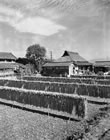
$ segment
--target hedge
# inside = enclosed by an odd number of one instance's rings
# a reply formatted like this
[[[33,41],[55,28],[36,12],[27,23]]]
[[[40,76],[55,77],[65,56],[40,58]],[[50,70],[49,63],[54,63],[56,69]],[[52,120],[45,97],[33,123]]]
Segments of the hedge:
[[[70,77],[79,78],[85,78],[98,79],[106,79],[110,80],[110,76],[109,75],[105,76],[104,75],[100,76],[96,75],[74,75]]]
[[[1,86],[2,84],[2,87],[4,82],[4,86],[12,87],[25,88],[23,89],[34,90],[38,90],[45,91],[56,92],[66,94],[64,93],[72,94],[83,95],[95,97],[108,98],[110,98],[110,86],[106,85],[98,85],[88,84],[66,83],[50,82],[44,82],[40,81],[42,82],[37,81],[31,82],[33,81],[16,81],[12,80],[6,81],[8,80],[3,80],[3,84],[0,80]]]
[[[13,87],[22,88],[24,83],[24,81],[16,80],[10,80],[4,79],[0,79],[0,86],[6,86]]]
[[[67,77],[51,77],[47,76],[49,77],[44,76],[40,77],[30,76],[24,76],[25,79],[33,79],[38,78],[36,79],[40,78],[53,79],[78,79],[76,78],[85,79],[96,79],[100,80],[98,79],[103,80],[110,80],[110,76],[109,75],[105,76],[91,75],[74,75],[69,78]]]
[[[63,113],[63,115],[66,115],[67,113],[73,117],[79,117],[84,118],[86,113],[86,99],[85,99],[81,97],[76,97],[71,95],[65,94],[57,94],[59,93],[53,94],[49,92],[47,92],[33,91],[23,90],[11,88],[0,87],[0,98],[8,100],[15,101],[19,103],[27,104],[47,109],[48,110],[46,111],[51,110]]]
[[[80,84],[70,83],[72,84],[68,83],[69,84],[65,83],[67,84],[63,83],[59,83],[45,82],[34,82],[30,81],[32,82],[25,82],[24,87],[26,89],[38,90],[42,90],[54,92],[66,93],[71,94],[85,95],[94,97],[109,98],[110,98],[110,86],[104,85],[95,85],[89,84],[91,85],[87,84]]]
[[[106,79],[98,79],[84,78],[77,78],[79,77],[73,78],[64,78],[56,77],[58,78],[54,77],[23,77],[23,80],[32,81],[43,81],[56,82],[71,83],[78,83],[93,84],[97,84],[106,85],[110,85],[110,80]]]

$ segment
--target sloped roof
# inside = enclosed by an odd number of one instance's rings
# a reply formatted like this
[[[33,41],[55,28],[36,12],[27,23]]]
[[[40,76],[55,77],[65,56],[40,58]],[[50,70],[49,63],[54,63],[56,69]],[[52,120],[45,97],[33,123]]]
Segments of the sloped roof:
[[[110,61],[96,61],[94,64],[94,66],[99,67],[110,67]]]
[[[58,59],[54,61],[56,62],[84,62],[89,63],[87,60],[82,57],[76,52],[65,51],[63,55],[61,55],[63,56]]]
[[[89,66],[93,64],[87,61],[86,61],[82,62],[84,61],[80,62],[81,61],[77,62],[77,65],[80,66]]]
[[[87,61],[87,60],[80,56],[77,52],[73,52],[65,51],[63,55],[61,55],[63,56],[53,62],[49,63],[47,63],[44,65],[43,66],[43,67],[47,67],[60,66],[68,66],[72,63],[80,66],[86,66],[93,65]]]
[[[64,66],[68,66],[72,63],[65,62],[61,63],[63,62],[59,63],[61,62],[52,62],[54,63],[50,62],[52,63],[47,63],[42,66],[45,67],[57,67]]]
[[[12,53],[8,52],[0,52],[0,59],[12,60],[16,60],[17,59]]]
[[[21,64],[13,62],[0,62],[0,69],[15,69],[16,67],[20,67],[25,68],[25,66]]]
[[[87,60],[80,56],[77,52],[73,52],[65,51],[64,54],[66,53],[67,52],[69,56],[70,56],[72,61],[78,61],[82,62],[83,61],[87,61]],[[64,57],[65,55],[62,56]]]
[[[58,58],[60,59],[54,60],[54,62],[72,62],[71,58],[69,57],[71,56],[67,56],[63,57]]]

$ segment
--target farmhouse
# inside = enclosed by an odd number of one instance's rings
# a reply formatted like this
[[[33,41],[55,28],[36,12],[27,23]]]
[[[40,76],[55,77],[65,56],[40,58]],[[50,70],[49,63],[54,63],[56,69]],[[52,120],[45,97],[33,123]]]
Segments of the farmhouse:
[[[100,71],[105,72],[110,71],[110,60],[101,60],[99,61],[95,61],[94,66],[95,73],[98,73]]]
[[[89,68],[91,69],[92,68],[92,64],[90,63],[82,57],[76,52],[74,52],[64,51],[63,55],[58,59],[52,62],[48,63],[47,63],[44,65],[43,66],[42,74],[44,75],[57,76],[67,76],[67,75],[69,76],[75,74],[80,74],[82,70],[87,70]]]
[[[17,58],[11,53],[7,52],[0,52],[0,74],[1,76],[6,75],[13,75],[15,71],[20,70],[18,71],[23,71],[25,68],[23,65],[15,62]]]

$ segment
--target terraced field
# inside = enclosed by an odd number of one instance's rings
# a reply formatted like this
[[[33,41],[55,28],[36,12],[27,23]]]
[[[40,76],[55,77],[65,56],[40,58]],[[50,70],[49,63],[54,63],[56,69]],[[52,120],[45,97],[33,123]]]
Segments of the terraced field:
[[[8,80],[0,80],[0,90],[1,88],[0,97],[0,140],[110,140],[110,89],[109,85],[92,84],[78,83],[67,83],[38,81],[34,82],[33,81],[15,80]],[[74,119],[70,119],[70,115],[66,120],[64,117],[60,117],[56,114],[62,110],[63,116],[65,112],[64,108],[68,107],[67,110],[71,107],[67,105],[72,105],[73,100],[74,97],[76,101],[76,95],[78,99],[81,98],[81,102],[83,101],[82,99],[84,96],[84,103],[84,110],[85,115],[79,120],[75,121]],[[74,103],[75,108],[72,106],[72,115],[74,110],[78,114],[82,112],[81,107],[83,107],[79,102]],[[78,94],[78,90],[74,87],[76,84],[80,94]],[[52,109],[56,109],[53,116],[51,115],[54,110]],[[47,91],[47,89],[51,89],[51,92]],[[50,109],[50,112],[45,110],[46,109]],[[45,112],[47,113],[41,113],[42,111]],[[44,109],[41,107],[47,107]],[[62,92],[60,91],[62,87]],[[56,93],[56,88],[58,90]],[[71,92],[73,94],[68,94]],[[87,94],[90,92],[92,94]],[[72,100],[70,100],[70,96],[71,98]],[[57,79],[60,80],[62,79]],[[88,90],[87,88],[88,85]],[[100,91],[99,89],[100,86]],[[38,109],[39,106],[39,111]],[[76,107],[76,111],[75,110]]]
[[[104,107],[107,107],[104,105],[99,106],[101,105],[88,104],[88,107],[89,119],[85,121],[84,120],[80,122],[65,120],[48,116],[30,112],[23,110],[3,105],[0,105],[0,140],[82,140],[108,140],[110,139],[109,135],[110,123],[110,110]]]
[[[8,107],[9,106],[0,105],[0,140],[54,140],[52,139],[57,140],[65,139],[67,136],[67,135],[71,135],[72,131],[77,129],[77,126],[80,124],[77,122],[65,121],[61,119],[43,115],[38,114],[29,112],[22,110],[14,108]],[[81,130],[81,127],[80,128]]]

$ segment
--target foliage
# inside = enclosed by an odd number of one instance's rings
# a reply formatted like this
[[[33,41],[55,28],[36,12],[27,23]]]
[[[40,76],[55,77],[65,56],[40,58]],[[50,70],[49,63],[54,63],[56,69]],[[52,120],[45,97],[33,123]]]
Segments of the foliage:
[[[3,86],[13,87],[22,88],[30,90],[48,91],[53,92],[54,95],[55,93],[56,92],[65,94],[71,94],[87,96],[95,97],[106,98],[110,98],[110,86],[108,85],[101,85],[95,84],[97,85],[92,84],[78,83],[65,83],[57,82],[53,82],[33,81],[35,82],[31,81],[21,81],[17,80],[19,81],[9,80],[3,80],[3,83],[2,82],[1,80],[0,83]],[[3,84],[4,83],[4,86]]]
[[[98,79],[106,79],[110,80],[110,76],[108,74],[107,76],[101,75],[74,75],[70,77],[75,78],[82,78],[80,79],[85,78]]]
[[[38,77],[32,76],[34,77],[27,76],[23,77],[24,80],[33,81],[44,81],[55,82],[70,83],[81,83],[85,84],[83,83],[88,84],[92,84],[97,85],[95,84],[106,85],[110,85],[110,80],[108,79],[101,79],[87,78],[82,78],[78,77],[72,78],[56,77]]]
[[[35,93],[34,91],[22,90],[7,88],[0,88],[0,98],[8,100],[15,101],[19,103],[27,104],[37,106],[35,107],[39,107],[52,110],[54,111],[54,110],[58,112],[63,112],[63,115],[67,115],[65,113],[72,115],[71,117],[81,117],[81,118],[85,117],[85,99],[80,97],[76,97],[68,95],[62,94],[55,94],[37,91]],[[79,106],[80,104],[80,108]],[[73,112],[74,110],[74,114]]]
[[[41,65],[43,64],[45,55],[46,55],[46,50],[43,46],[42,48],[39,44],[35,44],[30,46],[29,46],[26,51],[26,58],[30,60],[34,63],[35,67],[38,71],[41,71]]]
[[[104,72],[100,71],[98,72],[98,76],[103,76],[104,74]]]

